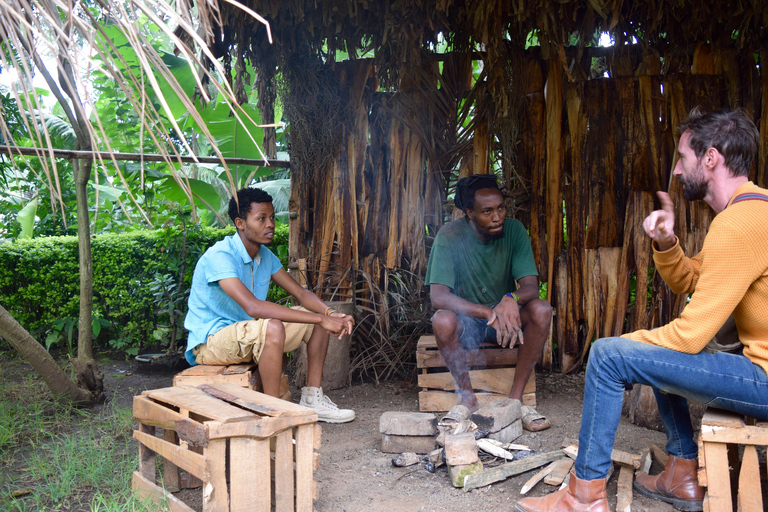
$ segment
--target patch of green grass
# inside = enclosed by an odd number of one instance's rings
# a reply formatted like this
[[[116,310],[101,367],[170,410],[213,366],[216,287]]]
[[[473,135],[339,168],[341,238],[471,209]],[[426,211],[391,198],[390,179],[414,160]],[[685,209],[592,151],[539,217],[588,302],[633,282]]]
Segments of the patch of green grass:
[[[155,504],[146,504],[131,492],[131,476],[137,465],[136,445],[132,438],[134,423],[131,410],[108,402],[97,411],[93,409],[78,409],[55,402],[41,380],[25,365],[3,362],[0,366],[0,511],[34,511],[55,510],[117,512],[145,512],[163,510]],[[23,490],[17,498],[12,495]]]

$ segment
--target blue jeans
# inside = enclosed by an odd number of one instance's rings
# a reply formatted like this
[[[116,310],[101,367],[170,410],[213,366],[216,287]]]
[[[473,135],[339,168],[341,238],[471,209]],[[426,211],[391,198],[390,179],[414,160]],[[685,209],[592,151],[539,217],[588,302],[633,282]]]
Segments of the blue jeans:
[[[620,418],[624,393],[626,384],[645,384],[653,387],[668,440],[666,448],[670,454],[687,459],[697,458],[697,449],[689,414],[687,399],[746,415],[761,420],[768,420],[768,377],[763,369],[741,354],[717,353],[688,354],[619,337],[599,339],[591,349],[585,379],[585,387],[578,455],[575,464],[576,475],[581,479],[592,480],[606,477],[611,463],[611,453]]]

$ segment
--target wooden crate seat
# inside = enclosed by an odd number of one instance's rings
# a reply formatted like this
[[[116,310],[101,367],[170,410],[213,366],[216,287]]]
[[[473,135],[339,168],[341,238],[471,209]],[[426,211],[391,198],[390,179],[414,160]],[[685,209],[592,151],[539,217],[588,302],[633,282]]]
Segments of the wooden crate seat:
[[[320,434],[316,411],[260,393],[232,383],[222,382],[193,387],[184,385],[147,391],[134,398],[133,415],[139,425],[133,436],[139,443],[139,470],[133,473],[132,488],[140,495],[175,512],[189,512],[194,510],[171,492],[184,488],[201,487],[203,512],[250,512],[291,511],[312,512],[316,490],[312,472],[317,468]],[[162,475],[158,474],[157,457],[162,458]],[[162,438],[155,435],[156,426],[163,429]]]
[[[486,344],[474,351],[467,351],[467,359],[471,383],[481,406],[494,400],[507,397],[512,387],[517,359],[518,348],[503,348],[495,344]],[[423,335],[417,342],[417,367],[420,371],[418,378],[418,384],[422,389],[419,394],[419,407],[421,411],[437,412],[446,411],[459,402],[459,396],[455,393],[456,385],[442,355],[438,349],[434,335]],[[533,373],[525,387],[522,403],[536,407],[535,386],[535,373]]]
[[[227,382],[259,392],[263,391],[261,380],[258,370],[258,366],[254,363],[222,366],[210,365],[198,365],[188,368],[174,376],[173,385],[197,386],[201,384],[209,384]],[[288,376],[282,373],[279,391],[279,398],[291,401]]]
[[[764,511],[763,504],[757,446],[768,446],[768,422],[759,422],[735,413],[708,407],[702,419],[699,441],[699,468],[698,477],[700,485],[707,487],[704,502],[704,512],[732,512],[734,501],[739,512],[760,512]],[[739,458],[740,446],[743,450],[743,455]]]

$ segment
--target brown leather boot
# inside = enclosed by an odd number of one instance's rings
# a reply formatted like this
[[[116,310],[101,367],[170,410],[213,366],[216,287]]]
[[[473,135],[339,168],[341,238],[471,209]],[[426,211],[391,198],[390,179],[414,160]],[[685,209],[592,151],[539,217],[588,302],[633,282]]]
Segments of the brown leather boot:
[[[575,471],[571,470],[569,483],[567,487],[547,496],[536,498],[527,498],[517,501],[515,508],[515,512],[611,512],[606,498],[606,488],[607,478],[596,480],[582,480],[576,477]]]
[[[684,459],[670,455],[663,472],[656,476],[644,475],[638,475],[634,483],[634,489],[645,496],[663,501],[671,504],[677,509],[685,511],[702,511],[705,489],[698,484],[697,471],[697,459]]]

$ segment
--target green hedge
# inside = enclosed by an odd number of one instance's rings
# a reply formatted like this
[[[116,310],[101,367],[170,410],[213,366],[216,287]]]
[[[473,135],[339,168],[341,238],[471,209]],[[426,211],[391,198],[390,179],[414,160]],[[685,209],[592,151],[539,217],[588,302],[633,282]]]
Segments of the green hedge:
[[[206,249],[225,236],[234,233],[234,227],[224,229],[196,228],[184,230],[173,228],[92,237],[94,289],[94,318],[106,320],[112,325],[100,331],[97,343],[118,348],[139,348],[156,343],[152,335],[158,324],[168,324],[168,315],[153,296],[151,286],[157,274],[177,277],[184,262],[183,295],[188,292],[196,262]],[[26,239],[0,244],[0,303],[40,342],[62,319],[75,320],[79,310],[79,285],[78,246],[76,237],[49,237],[34,239]],[[288,241],[287,225],[277,225],[272,250],[284,259]],[[181,250],[186,235],[186,254],[182,261]],[[186,313],[186,299],[177,306]]]

